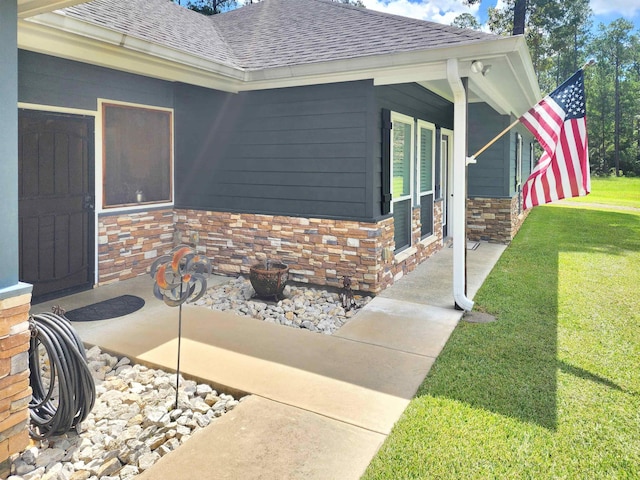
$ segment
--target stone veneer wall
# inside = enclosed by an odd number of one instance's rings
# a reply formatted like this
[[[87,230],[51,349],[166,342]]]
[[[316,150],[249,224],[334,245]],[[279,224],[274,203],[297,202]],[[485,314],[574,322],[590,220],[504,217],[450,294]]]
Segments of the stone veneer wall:
[[[128,279],[148,272],[148,268],[158,256],[167,253],[174,245],[174,209],[161,209],[146,212],[107,214],[100,215],[98,221],[98,284],[103,285],[116,281]]]
[[[394,243],[393,219],[389,217],[377,222],[368,222],[221,212],[192,210],[176,210],[175,222],[179,240],[184,243],[194,243],[212,260],[216,273],[247,276],[251,265],[264,258],[268,258],[286,263],[290,268],[290,277],[293,281],[338,287],[342,287],[342,277],[346,275],[352,278],[354,289],[377,293],[391,284],[441,247],[443,238],[436,236],[420,242],[419,208],[413,211],[413,246],[397,255],[393,255]],[[436,226],[441,223],[441,202],[436,207]]]
[[[467,204],[467,236],[470,241],[485,241],[508,244],[512,241],[528,214],[528,211],[522,211],[519,197],[515,196],[511,198],[469,198]]]
[[[0,300],[0,478],[6,478],[2,475],[8,472],[10,465],[9,456],[22,451],[29,445],[29,411],[28,407],[32,392],[29,382],[28,355],[30,334],[28,319],[30,307],[31,293],[20,295]]]

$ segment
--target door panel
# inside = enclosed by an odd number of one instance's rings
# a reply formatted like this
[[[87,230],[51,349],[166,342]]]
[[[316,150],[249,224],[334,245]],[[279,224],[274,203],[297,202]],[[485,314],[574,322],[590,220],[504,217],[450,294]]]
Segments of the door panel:
[[[20,110],[19,117],[19,223],[20,245],[20,280],[33,284],[33,296],[36,301],[44,295],[53,296],[59,292],[91,287],[93,280],[94,211],[85,207],[87,198],[93,198],[93,118],[34,111]]]

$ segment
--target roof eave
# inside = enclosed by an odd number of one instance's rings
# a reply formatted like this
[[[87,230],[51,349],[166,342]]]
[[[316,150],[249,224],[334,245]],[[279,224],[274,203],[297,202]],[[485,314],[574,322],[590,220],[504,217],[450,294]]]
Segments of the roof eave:
[[[18,46],[23,49],[100,66],[171,81],[182,82],[229,92],[237,92],[245,73],[241,70],[177,50],[54,13],[46,13],[18,21]]]
[[[428,86],[438,94],[449,99],[453,98],[446,83],[446,65],[449,58],[459,59],[461,77],[470,77],[475,95],[501,113],[508,114],[521,114],[527,107],[536,103],[541,96],[535,74],[533,70],[525,40],[521,37],[502,37],[486,41],[463,43],[441,48],[434,48],[405,52],[288,66],[246,71],[240,90],[254,90],[371,79],[378,85],[417,82]],[[506,78],[473,74],[470,69],[471,63],[480,59],[503,63]],[[520,95],[504,94],[500,82],[508,82]]]
[[[477,98],[488,103],[500,113],[519,115],[540,99],[540,93],[525,40],[521,37],[500,37],[488,40],[465,42],[443,47],[358,57],[328,61],[250,70],[222,64],[176,49],[134,37],[54,12],[19,20],[18,43],[20,48],[100,66],[171,81],[182,82],[229,92],[269,89],[370,79],[377,85],[400,83],[421,83],[445,98],[451,97],[446,81],[446,62],[452,58],[458,59],[460,66],[460,75],[470,77],[470,87]],[[470,64],[477,59],[503,64],[502,75],[483,76],[470,73]],[[503,89],[507,81],[510,89]]]

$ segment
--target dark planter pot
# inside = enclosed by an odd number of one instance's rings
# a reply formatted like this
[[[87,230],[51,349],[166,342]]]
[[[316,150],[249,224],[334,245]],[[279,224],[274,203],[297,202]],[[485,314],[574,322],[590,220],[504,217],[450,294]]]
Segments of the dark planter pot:
[[[250,267],[250,281],[258,297],[267,298],[272,298],[279,300],[284,298],[283,291],[288,279],[288,265],[280,263],[262,262]]]

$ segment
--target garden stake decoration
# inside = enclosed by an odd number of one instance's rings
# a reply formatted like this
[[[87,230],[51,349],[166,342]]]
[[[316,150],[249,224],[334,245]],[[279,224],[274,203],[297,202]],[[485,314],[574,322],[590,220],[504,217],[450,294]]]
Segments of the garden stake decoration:
[[[198,254],[194,249],[186,245],[178,245],[169,254],[160,257],[151,265],[150,274],[154,281],[154,293],[155,297],[165,302],[169,307],[179,306],[178,345],[176,379],[176,393],[175,408],[178,409],[178,393],[180,373],[180,362],[182,319],[182,304],[186,302],[194,302],[203,296],[207,289],[207,279],[211,272],[211,262],[206,256]]]

